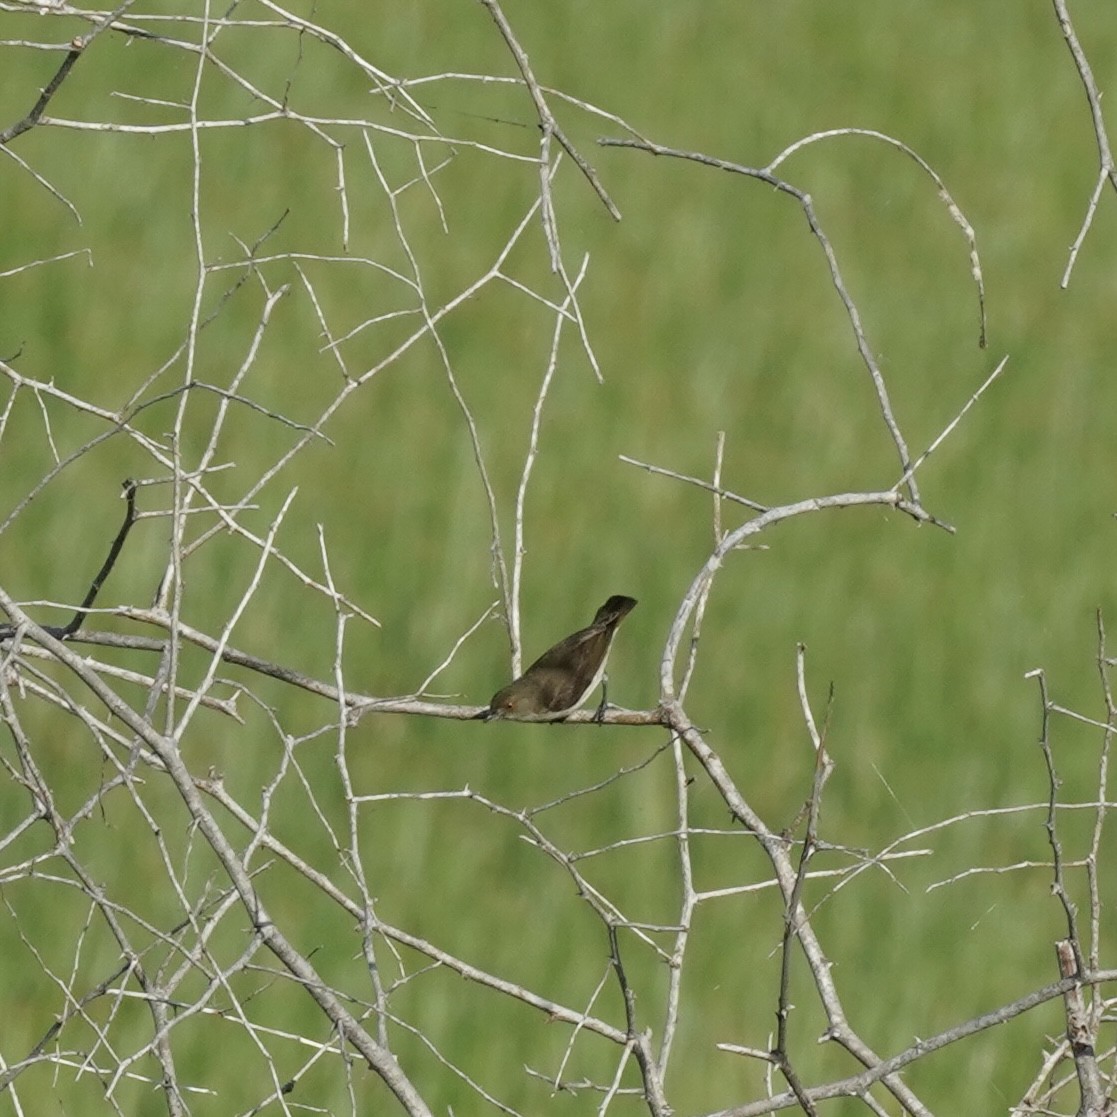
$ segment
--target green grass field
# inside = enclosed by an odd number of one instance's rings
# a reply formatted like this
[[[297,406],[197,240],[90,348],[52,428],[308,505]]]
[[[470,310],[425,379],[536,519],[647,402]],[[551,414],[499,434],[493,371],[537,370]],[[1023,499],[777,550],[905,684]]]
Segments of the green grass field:
[[[1066,291],[1059,283],[1093,188],[1098,158],[1083,91],[1051,10],[970,5],[641,5],[619,2],[507,6],[539,82],[621,117],[651,141],[758,167],[808,133],[855,126],[896,136],[932,164],[977,232],[989,316],[984,351],[965,241],[926,176],[898,151],[864,137],[834,137],[793,156],[778,172],[813,197],[913,453],[922,453],[1006,354],[1006,371],[919,473],[925,503],[956,535],[879,508],[826,511],[779,526],[727,562],[712,591],[687,708],[757,811],[778,831],[809,794],[813,757],[795,691],[795,652],[801,641],[816,714],[834,686],[823,838],[875,852],[901,835],[962,813],[1047,801],[1035,667],[1060,703],[1102,720],[1095,610],[1116,626],[1112,338],[1117,199],[1105,192]],[[894,484],[898,462],[820,248],[795,201],[752,179],[595,143],[623,129],[556,99],[558,118],[624,215],[616,224],[567,157],[553,190],[565,266],[590,260],[578,297],[605,381],[599,384],[571,325],[564,331],[525,508],[523,636],[527,660],[583,623],[611,592],[639,598],[612,653],[609,696],[626,707],[655,706],[663,644],[680,599],[713,546],[710,495],[619,461],[619,454],[706,479],[725,431],[724,487],[766,505]],[[378,173],[396,190],[419,174],[413,142],[369,128],[374,164],[355,120],[410,133],[420,128],[341,53],[295,31],[241,26],[214,41],[221,62],[341,143],[350,226],[345,244],[334,148],[292,119],[201,132],[200,225],[207,275],[198,304],[194,379],[226,387],[249,353],[267,295],[287,283],[240,393],[299,424],[314,424],[342,388],[307,286],[337,339],[385,314],[338,347],[354,377],[377,365],[419,325],[409,268]],[[346,685],[372,695],[410,694],[493,600],[490,523],[469,434],[435,345],[426,338],[361,386],[240,517],[260,535],[298,485],[277,545],[319,580],[321,524],[336,586],[382,623],[347,622]],[[56,122],[16,138],[9,149],[74,205],[82,221],[10,157],[0,165],[0,358],[18,372],[114,412],[173,358],[143,399],[181,385],[199,268],[191,222],[191,135],[79,130]],[[972,818],[907,844],[926,852],[837,891],[824,879],[807,892],[852,1023],[882,1056],[1057,979],[1052,944],[1066,931],[1051,886],[1043,810]],[[363,870],[380,917],[482,968],[578,1008],[588,1004],[609,960],[605,934],[560,868],[479,802],[366,803],[356,824]],[[11,517],[58,461],[110,429],[105,421],[21,388],[0,426],[0,586],[19,601],[79,601],[120,518],[119,481],[167,477],[135,442],[117,434],[78,456]],[[396,202],[431,309],[484,275],[539,191],[538,168],[469,145],[537,155],[540,133],[526,92],[457,78],[410,89],[452,144],[422,146],[434,190],[417,181]],[[346,756],[356,795],[471,789],[513,810],[535,807],[650,758],[663,730],[475,723],[368,715],[347,735]],[[704,903],[694,925],[667,1093],[678,1114],[703,1114],[760,1097],[764,1070],[714,1043],[767,1047],[774,1029],[782,909],[772,889]],[[345,890],[349,825],[329,701],[225,667],[259,699],[240,704],[246,725],[203,711],[181,745],[192,772],[214,770],[251,810],[281,762],[283,737],[321,732],[293,750],[320,814],[292,776],[271,803],[271,829]],[[6,1066],[24,1057],[61,1009],[55,973],[86,989],[110,974],[121,955],[82,893],[15,870],[54,841],[43,822],[16,833],[32,805],[5,737],[0,985],[10,1009],[0,1051]],[[440,322],[439,334],[477,427],[510,564],[518,482],[556,319],[541,302],[497,280]],[[571,1029],[437,968],[393,991],[390,1010],[518,1113],[596,1113],[601,1094],[551,1090]],[[172,791],[152,772],[144,787],[159,833],[118,789],[75,830],[75,851],[102,887],[166,932],[183,916],[166,860],[194,897],[228,888]],[[440,73],[514,74],[512,59],[481,4],[379,5],[368,15],[333,0],[300,11],[399,80]],[[912,1066],[906,1080],[938,1114],[995,1114],[1017,1103],[1064,1022],[1059,1000]],[[166,44],[98,37],[46,111],[53,120],[178,125],[186,112],[117,95],[189,101],[196,56]],[[273,562],[231,637],[243,650],[333,682],[335,609]],[[590,850],[675,826],[675,785],[668,751],[641,770],[538,818],[563,850]],[[192,1113],[246,1113],[269,1088],[268,1066],[218,990],[205,1014],[175,1030],[179,1076],[214,1092],[190,1099]],[[365,1005],[374,997],[353,919],[280,864],[256,881],[275,918],[327,979]],[[97,747],[75,718],[29,695],[17,706],[54,796],[72,812],[109,776]],[[666,841],[608,851],[580,866],[633,919],[673,924],[679,899],[675,846]],[[215,634],[245,592],[260,552],[223,534],[190,556],[182,584],[182,619]],[[0,129],[25,115],[62,58],[11,44],[32,39],[65,44],[85,23],[3,12]],[[726,832],[693,839],[700,889],[765,881],[768,865],[695,766],[691,825]],[[234,502],[304,434],[256,409],[233,407],[209,489]],[[509,676],[507,631],[491,618],[430,688],[448,701],[481,705]],[[149,606],[168,559],[169,519],[140,520],[99,604]],[[392,1111],[388,1093],[356,1058],[348,1086],[331,1055],[301,1078],[288,1103],[331,1113]],[[392,1047],[435,1113],[493,1112],[410,1031],[391,1024]],[[23,1112],[108,1112],[103,1079],[42,1066],[16,1080]],[[799,958],[792,1025],[799,1068],[808,1084],[854,1072],[853,1060],[814,1041],[826,1024]],[[1101,732],[1056,720],[1052,736],[1064,803],[1095,798]],[[234,988],[246,1003],[256,982],[278,1005],[268,1027],[330,1043],[324,1019],[260,957]],[[203,119],[245,120],[269,107],[209,65],[197,104]],[[507,276],[561,303],[537,217],[507,261]],[[640,1018],[659,1040],[667,966],[629,943]],[[151,1018],[134,1003],[101,999],[89,1011],[128,1050],[149,1041]],[[1117,34],[1104,15],[1082,10],[1078,29],[1104,90],[1117,66]],[[185,469],[205,450],[219,399],[198,390],[187,402],[180,446]],[[588,1035],[576,1043],[565,1078],[609,1083],[617,1050]],[[167,446],[181,396],[152,403],[136,423]],[[230,963],[247,943],[246,918],[221,924],[211,949]],[[1061,818],[1067,858],[1085,855],[1093,816]],[[121,1085],[123,1112],[167,1112],[156,1089]],[[266,1040],[282,1077],[309,1058],[296,1041]],[[381,950],[386,981],[427,964],[417,952]],[[609,981],[594,1010],[623,1028],[621,997]],[[1036,865],[926,889],[973,866]],[[119,650],[103,658],[150,673],[155,660]],[[142,489],[145,510],[169,508],[171,488]],[[1101,924],[1101,964],[1112,964],[1113,924]],[[233,19],[274,19],[272,8],[239,6]],[[92,1025],[60,1045],[96,1050]],[[117,618],[90,626],[158,634]],[[194,652],[181,670],[196,679],[207,661]],[[818,855],[819,869],[848,864],[838,852]],[[218,812],[238,846],[248,835]]]

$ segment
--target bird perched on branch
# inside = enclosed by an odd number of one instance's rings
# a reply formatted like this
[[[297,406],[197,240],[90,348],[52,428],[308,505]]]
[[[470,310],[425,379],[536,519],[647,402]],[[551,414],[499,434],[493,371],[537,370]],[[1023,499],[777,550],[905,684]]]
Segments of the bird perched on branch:
[[[603,688],[601,701],[594,718],[601,722],[606,706],[604,679],[607,659],[617,626],[637,603],[634,598],[614,594],[598,610],[591,624],[569,636],[546,651],[518,678],[495,694],[486,710],[477,716],[485,720],[508,718],[529,721],[559,721],[582,706],[601,682]]]

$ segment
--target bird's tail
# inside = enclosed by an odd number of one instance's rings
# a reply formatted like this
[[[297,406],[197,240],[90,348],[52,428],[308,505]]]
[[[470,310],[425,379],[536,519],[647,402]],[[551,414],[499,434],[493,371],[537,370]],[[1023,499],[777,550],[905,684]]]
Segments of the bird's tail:
[[[599,608],[594,618],[593,626],[615,627],[637,604],[636,599],[621,595],[613,595]]]

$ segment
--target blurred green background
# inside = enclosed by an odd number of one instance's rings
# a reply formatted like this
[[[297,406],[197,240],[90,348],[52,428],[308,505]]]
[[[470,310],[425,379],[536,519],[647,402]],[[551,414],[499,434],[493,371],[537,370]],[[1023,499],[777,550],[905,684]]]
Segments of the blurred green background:
[[[908,143],[933,165],[976,230],[987,293],[990,346],[982,351],[965,243],[925,175],[894,149],[854,136],[813,145],[780,170],[814,197],[913,453],[926,448],[1006,353],[1007,371],[920,473],[925,503],[956,535],[875,508],[824,513],[786,523],[725,565],[710,600],[688,707],[754,807],[777,829],[789,823],[809,790],[812,758],[795,691],[795,647],[803,641],[816,714],[835,687],[823,837],[869,851],[948,816],[1045,800],[1037,688],[1023,673],[1042,665],[1059,702],[1102,718],[1094,611],[1114,616],[1112,318],[1117,210],[1106,193],[1066,291],[1058,285],[1094,183],[1097,156],[1083,92],[1048,5],[901,4],[649,5],[620,1],[506,5],[540,82],[620,116],[650,140],[759,167],[805,134],[845,126],[879,129]],[[726,432],[725,486],[766,504],[894,483],[897,461],[820,250],[795,202],[750,179],[594,143],[621,128],[555,98],[559,118],[624,214],[615,224],[567,158],[554,184],[566,268],[591,260],[579,298],[605,379],[599,385],[571,327],[564,334],[526,504],[523,633],[527,659],[589,618],[610,592],[640,599],[613,651],[610,697],[630,707],[655,705],[661,649],[680,598],[713,545],[709,496],[618,461],[619,454],[709,478],[719,430]],[[320,122],[320,135],[291,118],[200,132],[199,227],[208,274],[201,286],[195,378],[226,386],[248,354],[267,291],[288,283],[241,393],[302,424],[314,423],[343,387],[308,288],[356,376],[381,363],[419,324],[409,268],[383,184],[390,186],[432,310],[485,274],[538,191],[537,170],[471,145],[536,155],[539,133],[525,92],[451,77],[409,90],[453,144],[424,143],[427,189],[410,136],[428,129],[373,90],[374,76],[312,35],[258,22],[218,34],[197,101],[201,120],[239,121],[272,112],[266,98]],[[0,273],[71,251],[88,253],[0,278],[0,355],[22,374],[116,411],[161,369],[143,399],[180,385],[199,268],[192,229],[192,141],[183,124],[197,59],[170,42],[98,38],[47,110],[56,121],[119,122],[139,132],[42,125],[10,149],[74,205],[81,222],[11,157],[0,164]],[[320,580],[319,523],[336,585],[382,624],[348,623],[343,664],[349,688],[379,695],[411,693],[494,599],[488,513],[466,425],[435,346],[426,338],[348,397],[317,440],[272,477],[242,521],[263,534],[293,485],[300,489],[277,543]],[[969,868],[1045,861],[1043,813],[978,816],[907,845],[930,851],[831,896],[816,918],[853,1026],[883,1055],[1056,979],[1052,942],[1065,930],[1043,866],[926,889]],[[575,1008],[587,1004],[607,965],[607,940],[565,876],[513,824],[471,801],[369,803],[357,812],[361,863],[381,918]],[[75,459],[11,518],[53,464],[44,415],[60,459],[110,429],[106,422],[21,389],[0,428],[0,578],[18,600],[79,601],[117,523],[121,478],[162,476],[146,452],[118,434]],[[366,716],[345,741],[356,794],[472,789],[512,809],[534,807],[647,759],[664,740],[655,730],[496,725]],[[666,1088],[677,1113],[699,1113],[758,1097],[763,1071],[713,1044],[768,1045],[774,1026],[781,910],[770,890],[703,904],[684,968],[683,1016]],[[348,820],[327,702],[229,670],[256,693],[244,726],[203,714],[182,744],[192,770],[215,769],[251,810],[284,756],[265,705],[290,737],[314,800],[289,776],[271,807],[274,832],[348,890]],[[516,490],[555,323],[549,308],[497,280],[440,322],[439,333],[478,430],[510,563]],[[400,985],[389,1007],[504,1103],[527,1113],[595,1113],[599,1094],[551,1090],[570,1030],[437,969]],[[120,954],[75,890],[23,878],[5,888],[0,984],[11,1007],[2,1057],[21,1059],[60,1008],[42,966],[103,980]],[[322,0],[296,9],[392,78],[515,72],[486,9],[475,3],[353,5]],[[181,916],[159,844],[195,890],[224,887],[168,790],[148,776],[159,838],[118,791],[75,832],[75,851],[106,888],[166,930]],[[1056,1003],[910,1068],[908,1081],[939,1112],[998,1113],[1019,1100],[1062,1020]],[[331,681],[336,637],[334,607],[273,563],[231,639],[245,650]],[[674,774],[665,753],[643,770],[539,817],[562,849],[589,850],[674,826]],[[201,1016],[174,1032],[181,1077],[215,1093],[193,1099],[194,1112],[242,1112],[269,1089],[267,1063],[236,1026]],[[275,917],[327,978],[366,1002],[372,997],[353,922],[280,867],[258,880]],[[629,917],[668,925],[678,917],[675,848],[667,841],[623,848],[581,866]],[[0,126],[24,116],[62,58],[13,41],[67,42],[85,23],[1,13]],[[55,795],[75,810],[107,775],[95,745],[74,719],[31,699],[19,706]],[[216,633],[247,586],[258,552],[221,535],[193,554],[185,570],[183,618]],[[302,436],[270,417],[242,407],[229,417],[211,490],[235,501]],[[430,689],[478,705],[509,677],[508,636],[497,619],[484,624]],[[147,606],[167,562],[168,520],[139,524],[100,602]],[[402,1063],[437,1113],[484,1111],[476,1095],[403,1025],[390,1030]],[[699,889],[765,880],[764,860],[743,834],[694,840]],[[794,1054],[809,1084],[855,1068],[815,1040],[824,1026],[802,972],[795,986]],[[1095,796],[1100,734],[1057,721],[1054,742],[1066,803]],[[65,1112],[106,1103],[96,1075],[71,1081],[46,1070],[17,1080],[23,1102],[50,1097]],[[667,966],[628,939],[640,1019],[659,1042]],[[503,269],[515,281],[561,302],[536,218]],[[1104,90],[1117,66],[1117,29],[1085,8],[1078,28]],[[299,1084],[293,1099],[347,1113],[346,1087],[330,1057]],[[307,997],[292,989],[267,1026],[330,1041]],[[564,1077],[609,1082],[616,1049],[583,1035]],[[205,446],[217,403],[199,392],[187,404],[182,453],[189,467]],[[127,19],[171,39],[197,41],[201,25],[144,19],[181,10],[167,1],[134,9]],[[699,774],[691,790],[693,825],[729,830],[725,808]],[[10,835],[30,805],[11,779],[0,793],[0,831]],[[168,442],[178,397],[149,407],[136,425]],[[125,1053],[151,1034],[145,1013],[125,1006],[117,1019]],[[1091,818],[1065,817],[1067,857],[1084,856]],[[382,1086],[355,1069],[357,1111],[387,1104]],[[5,867],[52,843],[33,828],[10,844]],[[380,946],[386,980],[422,969],[418,954],[395,960]],[[281,1079],[308,1055],[269,1039]],[[594,1010],[624,1026],[617,990],[610,982]],[[213,950],[237,958],[246,928],[227,926]],[[136,1086],[131,1112],[165,1112],[156,1094]],[[346,244],[334,147],[341,144],[349,215]],[[232,19],[278,21],[274,8],[242,4]],[[168,508],[167,487],[142,490],[146,510]]]

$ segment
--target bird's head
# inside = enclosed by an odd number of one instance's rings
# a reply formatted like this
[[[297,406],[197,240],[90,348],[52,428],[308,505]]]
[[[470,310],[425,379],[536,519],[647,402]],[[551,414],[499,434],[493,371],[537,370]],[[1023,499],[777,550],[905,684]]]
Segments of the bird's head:
[[[493,697],[483,716],[484,720],[488,721],[506,718],[515,718],[519,714],[526,712],[525,705],[526,696],[518,689],[512,686],[508,686],[497,692]]]
[[[542,693],[540,680],[530,673],[515,680],[497,692],[491,700],[488,709],[480,716],[487,721],[507,718],[524,721],[540,721],[551,720],[553,714]]]

